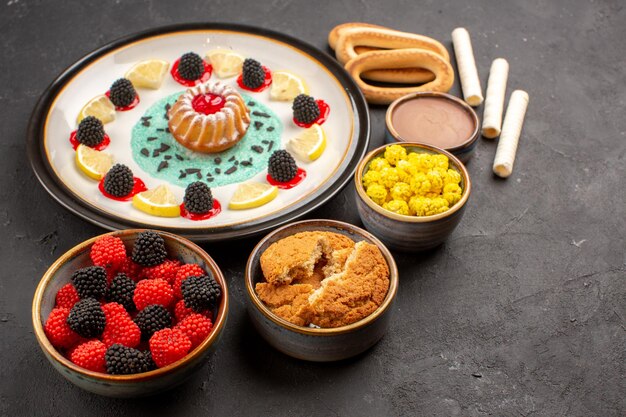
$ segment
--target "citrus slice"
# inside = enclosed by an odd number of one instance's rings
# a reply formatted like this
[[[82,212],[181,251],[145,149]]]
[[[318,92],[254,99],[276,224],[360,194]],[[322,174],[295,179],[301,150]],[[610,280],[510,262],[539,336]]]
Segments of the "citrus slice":
[[[92,179],[99,180],[107,173],[113,164],[113,157],[109,154],[93,149],[88,146],[81,144],[80,143],[76,150],[75,160],[80,170]]]
[[[302,161],[313,161],[320,157],[326,148],[326,135],[321,126],[315,124],[305,130],[300,134],[288,142],[288,146]]]
[[[270,92],[270,98],[274,100],[283,101],[291,101],[300,94],[305,94],[308,92],[308,88],[302,79],[291,73],[284,71],[277,71],[272,73],[272,86]]]
[[[166,61],[155,59],[143,61],[137,63],[130,69],[126,73],[125,78],[129,79],[135,87],[153,89],[159,89],[165,76],[169,68],[169,63]]]
[[[211,64],[218,77],[223,78],[231,77],[237,75],[241,72],[244,59],[243,56],[229,49],[218,48],[207,52],[206,57]]]
[[[88,116],[93,116],[99,119],[103,124],[111,122],[115,119],[115,107],[106,95],[99,95],[90,100],[81,110],[77,118],[77,124],[84,118]]]
[[[139,210],[151,215],[162,217],[178,217],[180,214],[180,208],[175,196],[166,185],[159,185],[158,187],[133,195],[132,205]]]
[[[278,194],[278,188],[269,184],[250,181],[250,182],[241,183],[236,190],[229,204],[229,209],[238,210],[248,209],[258,207],[268,203],[274,199]]]

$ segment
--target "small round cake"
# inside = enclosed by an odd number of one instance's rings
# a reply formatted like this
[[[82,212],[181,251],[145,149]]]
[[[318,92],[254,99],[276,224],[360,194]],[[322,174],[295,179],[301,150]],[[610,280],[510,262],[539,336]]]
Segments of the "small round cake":
[[[168,112],[168,124],[170,132],[180,144],[193,151],[205,153],[214,153],[223,151],[235,145],[245,134],[250,123],[249,111],[239,93],[231,87],[218,83],[213,84],[205,83],[189,89],[181,95]]]

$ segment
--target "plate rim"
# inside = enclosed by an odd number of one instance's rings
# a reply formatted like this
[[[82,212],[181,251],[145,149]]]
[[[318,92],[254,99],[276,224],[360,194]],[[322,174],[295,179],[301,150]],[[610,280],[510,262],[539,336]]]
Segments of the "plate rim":
[[[44,189],[60,204],[78,217],[107,230],[118,230],[130,228],[157,228],[183,236],[195,241],[206,242],[247,238],[298,219],[323,205],[342,190],[352,178],[353,174],[368,148],[371,131],[369,111],[364,96],[354,81],[340,64],[327,53],[305,41],[280,32],[252,25],[221,22],[197,22],[176,24],[157,27],[138,32],[116,39],[88,53],[60,72],[48,86],[38,100],[31,114],[27,128],[27,154],[33,172]],[[56,175],[45,157],[44,134],[44,121],[53,102],[66,83],[70,81],[76,73],[96,59],[106,54],[136,41],[165,34],[195,30],[219,30],[241,32],[271,38],[285,43],[301,51],[319,61],[337,80],[342,86],[352,105],[355,116],[355,137],[356,145],[354,153],[343,171],[337,175],[335,182],[318,194],[313,196],[309,203],[288,212],[269,217],[254,224],[245,223],[217,228],[173,228],[130,220],[124,220],[92,208],[74,195]]]

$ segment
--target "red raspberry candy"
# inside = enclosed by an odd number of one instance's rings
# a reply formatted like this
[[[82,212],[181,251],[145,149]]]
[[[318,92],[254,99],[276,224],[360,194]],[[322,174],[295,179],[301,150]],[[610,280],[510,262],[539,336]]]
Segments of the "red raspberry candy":
[[[118,271],[125,274],[136,282],[142,279],[142,274],[143,266],[139,265],[132,261],[131,257],[126,257],[125,261],[123,262]]]
[[[182,299],[181,286],[183,281],[190,276],[199,276],[207,274],[200,266],[196,264],[185,264],[180,267],[177,272],[173,286],[175,298]]]
[[[107,235],[96,240],[93,244],[91,248],[90,256],[94,264],[94,265],[103,267],[108,270],[116,270],[125,262],[126,256],[126,250],[123,241],[118,237]]]
[[[121,344],[128,347],[133,348],[137,347],[140,343],[141,333],[140,329],[133,321],[122,305],[113,302],[102,305],[106,320],[105,328],[102,334],[102,340],[107,348],[114,344]]]
[[[61,307],[71,309],[74,305],[74,304],[80,300],[80,298],[74,286],[70,283],[68,283],[59,290],[56,295],[55,304],[56,307]]]
[[[174,299],[172,287],[164,279],[152,279],[148,280],[143,280],[138,282],[134,293],[133,300],[139,312],[149,305],[154,304],[158,304],[167,308],[173,303]]]
[[[44,326],[45,333],[48,339],[53,346],[58,349],[68,349],[79,343],[82,339],[79,335],[72,330],[67,323],[67,318],[70,312],[70,308],[58,307],[52,310]]]
[[[184,300],[179,300],[176,304],[174,308],[174,315],[178,323],[185,318],[191,314],[197,314],[194,310],[185,306]],[[212,320],[212,313],[210,310],[206,310],[198,314],[202,315]]]
[[[156,266],[144,268],[142,272],[142,276],[147,279],[164,279],[171,285],[173,284],[178,270],[180,266],[180,262],[176,260],[167,260],[162,263]]]
[[[183,331],[191,341],[192,345],[192,349],[201,344],[208,336],[211,332],[213,325],[211,320],[201,314],[193,313],[185,318],[177,325],[174,327]]]
[[[73,363],[79,366],[92,371],[106,373],[105,362],[105,355],[107,348],[104,343],[98,340],[92,340],[87,342],[86,342],[79,345],[70,352],[69,357]]]
[[[191,349],[192,343],[185,333],[179,329],[173,329],[168,328],[156,331],[150,339],[149,344],[153,360],[159,368],[166,366],[183,358]]]

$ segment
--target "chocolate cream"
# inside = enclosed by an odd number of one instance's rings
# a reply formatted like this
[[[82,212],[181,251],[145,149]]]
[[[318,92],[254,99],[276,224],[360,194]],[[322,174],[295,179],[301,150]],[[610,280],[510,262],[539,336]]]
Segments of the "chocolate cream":
[[[453,148],[462,144],[468,140],[474,132],[475,128],[474,122],[470,114],[459,104],[451,100],[441,97],[422,97],[407,100],[398,104],[392,114],[391,121],[394,128],[398,135],[403,141],[423,143],[445,149]]]

